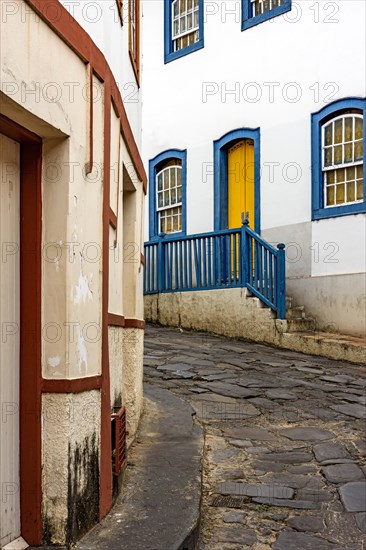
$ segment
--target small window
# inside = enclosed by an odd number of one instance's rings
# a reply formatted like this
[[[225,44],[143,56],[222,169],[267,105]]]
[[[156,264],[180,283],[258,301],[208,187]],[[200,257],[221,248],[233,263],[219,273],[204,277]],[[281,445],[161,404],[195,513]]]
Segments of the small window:
[[[140,40],[139,16],[140,4],[140,0],[129,0],[129,51],[130,57],[134,71],[137,82],[139,82],[140,60],[140,48],[139,44]]]
[[[360,212],[366,211],[364,175],[363,174],[364,162],[364,118],[366,101],[361,99],[339,100],[312,115],[312,163],[313,219],[318,219]]]
[[[185,194],[186,184],[186,151],[182,151],[175,149],[171,149],[160,154],[149,162],[149,217],[150,239],[157,237],[160,233],[169,234],[179,232],[185,234],[186,230],[186,217],[185,212],[186,206],[186,198]]]
[[[165,0],[165,61],[166,63],[178,57],[185,55],[203,47],[203,0]]]
[[[291,0],[242,0],[242,30],[249,28],[291,10]]]
[[[157,205],[158,219],[158,224],[159,232],[164,233],[172,233],[182,231],[182,164],[180,159],[172,159],[157,173],[156,178]]]

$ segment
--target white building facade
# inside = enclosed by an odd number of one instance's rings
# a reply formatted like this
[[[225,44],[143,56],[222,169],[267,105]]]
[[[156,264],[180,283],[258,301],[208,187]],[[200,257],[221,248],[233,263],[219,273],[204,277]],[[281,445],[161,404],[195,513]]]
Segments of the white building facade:
[[[286,293],[314,319],[316,330],[365,336],[366,281],[365,276],[366,233],[363,137],[365,133],[365,4],[361,2],[311,2],[287,0],[223,0],[147,0],[143,2],[144,36],[143,158],[149,171],[149,208],[146,213],[145,240],[153,243],[161,232],[172,238],[209,233],[241,227],[240,212],[249,213],[249,226],[269,244],[285,243],[286,256]],[[220,290],[210,290],[210,302],[221,303]],[[147,298],[147,317],[155,318],[151,310],[154,295]],[[226,276],[226,282],[233,282],[234,249],[231,245],[231,278]],[[164,177],[172,191],[164,197]],[[177,304],[177,295],[163,298]],[[185,290],[198,285],[188,280]]]

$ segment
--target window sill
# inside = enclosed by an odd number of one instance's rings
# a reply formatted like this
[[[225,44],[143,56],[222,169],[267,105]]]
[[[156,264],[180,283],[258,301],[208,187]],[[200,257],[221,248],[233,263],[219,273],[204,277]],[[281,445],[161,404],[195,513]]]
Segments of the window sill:
[[[336,217],[349,215],[361,213],[366,213],[366,201],[362,202],[349,205],[344,205],[328,208],[324,208],[313,210],[312,216],[312,220],[328,219]]]
[[[277,7],[265,13],[252,17],[248,18],[244,18],[242,22],[242,31],[274,18],[291,10],[291,2],[287,0],[284,5]]]
[[[165,57],[164,62],[166,64],[178,58],[182,57],[200,49],[204,48],[204,41],[205,40],[201,39],[199,41],[184,48],[175,52],[165,53]]]

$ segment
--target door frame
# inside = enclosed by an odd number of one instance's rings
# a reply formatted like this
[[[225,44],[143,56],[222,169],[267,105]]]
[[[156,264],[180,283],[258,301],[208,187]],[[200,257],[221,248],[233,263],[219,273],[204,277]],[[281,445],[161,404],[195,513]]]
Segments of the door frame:
[[[261,221],[260,218],[260,128],[253,129],[247,128],[240,128],[229,132],[224,135],[219,139],[214,141],[214,230],[217,231],[227,229],[228,225],[228,179],[227,175],[228,165],[228,158],[227,160],[228,149],[237,142],[244,139],[251,139],[254,143],[254,191],[255,213],[255,222],[254,229],[256,233],[260,234]]]
[[[42,544],[42,524],[41,507],[42,497],[41,474],[41,384],[42,380],[41,363],[41,289],[42,227],[42,139],[0,113],[0,133],[20,144],[20,358],[19,362],[20,374],[19,412],[20,434],[19,450],[20,456],[20,505],[21,535],[32,547]]]

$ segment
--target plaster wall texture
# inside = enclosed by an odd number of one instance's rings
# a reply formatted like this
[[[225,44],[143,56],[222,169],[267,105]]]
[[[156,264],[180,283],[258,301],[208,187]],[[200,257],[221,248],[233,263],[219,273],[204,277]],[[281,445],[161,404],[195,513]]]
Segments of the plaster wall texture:
[[[102,232],[104,149],[104,86],[97,77],[93,76],[93,170],[87,175],[90,158],[90,134],[89,69],[63,41],[20,0],[15,0],[13,13],[1,27],[1,113],[43,138],[42,196],[42,374],[45,379],[70,379],[88,377],[101,374]],[[77,394],[44,394],[42,398],[42,469],[44,537],[47,544],[64,544],[74,540],[99,520],[100,392],[96,390]],[[130,204],[134,212],[129,239],[138,246],[133,271],[124,278],[123,215],[119,216],[117,241],[121,246],[121,254],[111,273],[111,303],[116,307],[110,312],[123,315],[125,296],[131,291],[134,297],[133,311],[141,319],[143,314],[141,253],[142,245],[143,190],[119,130],[119,122],[112,108],[111,119],[111,207],[123,214],[124,174],[133,182]],[[136,330],[136,343],[129,347],[124,345],[121,330],[110,327],[111,400],[122,393],[122,369],[125,353],[127,378],[123,388],[123,402],[131,404],[132,424],[137,425],[142,405],[143,330]],[[139,136],[139,103],[132,102],[127,113],[131,117],[137,143]],[[122,71],[127,83],[131,81],[126,63]],[[126,24],[121,45],[126,49]],[[93,25],[94,32],[104,22],[98,22]],[[117,172],[114,164],[119,162],[121,167]],[[120,176],[119,188],[115,172]],[[78,526],[77,517],[84,518]],[[137,281],[128,278],[136,275]]]
[[[81,2],[77,0],[60,0],[63,5],[89,35],[104,55],[110,66],[115,78],[123,99],[129,121],[137,144],[141,146],[141,91],[135,76],[129,55],[129,47],[128,2],[123,2],[122,25],[116,0],[97,0],[93,2]],[[141,12],[140,24],[142,27],[143,21]]]
[[[143,406],[143,366],[144,344],[144,331],[139,329],[131,329],[125,328],[123,331],[123,369],[122,392],[122,403],[125,405],[127,414],[127,429],[129,433],[127,441],[128,445],[132,442],[136,433]]]
[[[123,365],[123,357],[124,327],[118,327],[110,326],[108,330],[109,355],[110,375],[111,406],[120,406],[122,404],[122,392],[124,368]]]
[[[96,502],[99,506],[99,485],[89,486],[95,481],[94,476],[99,482],[100,408],[100,391],[92,391],[75,394],[44,394],[42,400],[42,508],[44,528],[49,544],[64,545],[72,536],[75,528],[73,514],[80,511],[82,497],[90,499],[84,503],[85,508],[89,507],[89,512],[94,513],[92,509]],[[79,518],[80,523],[87,523],[83,528],[88,527],[88,512],[84,517]],[[92,480],[89,475],[94,470]]]
[[[146,163],[162,151],[172,148],[187,149],[187,234],[193,234],[213,230],[213,141],[236,128],[260,128],[261,194],[261,228],[264,234],[269,229],[292,227],[301,224],[309,224],[302,242],[307,245],[319,243],[324,258],[331,250],[321,248],[334,241],[339,249],[339,263],[316,262],[314,256],[308,257],[310,275],[327,275],[365,271],[365,247],[351,248],[350,235],[365,235],[365,214],[311,222],[311,114],[337,99],[364,96],[365,82],[359,71],[339,70],[348,66],[350,58],[355,66],[363,67],[366,63],[364,45],[365,37],[365,4],[355,0],[330,6],[321,3],[314,6],[305,1],[293,2],[292,11],[241,32],[241,2],[233,0],[204,3],[204,48],[164,65],[163,1],[143,0],[144,24],[143,157]],[[148,239],[148,211],[145,213],[145,239]],[[278,235],[278,243],[289,237],[284,229],[284,236]],[[340,32],[346,41],[339,42]]]

